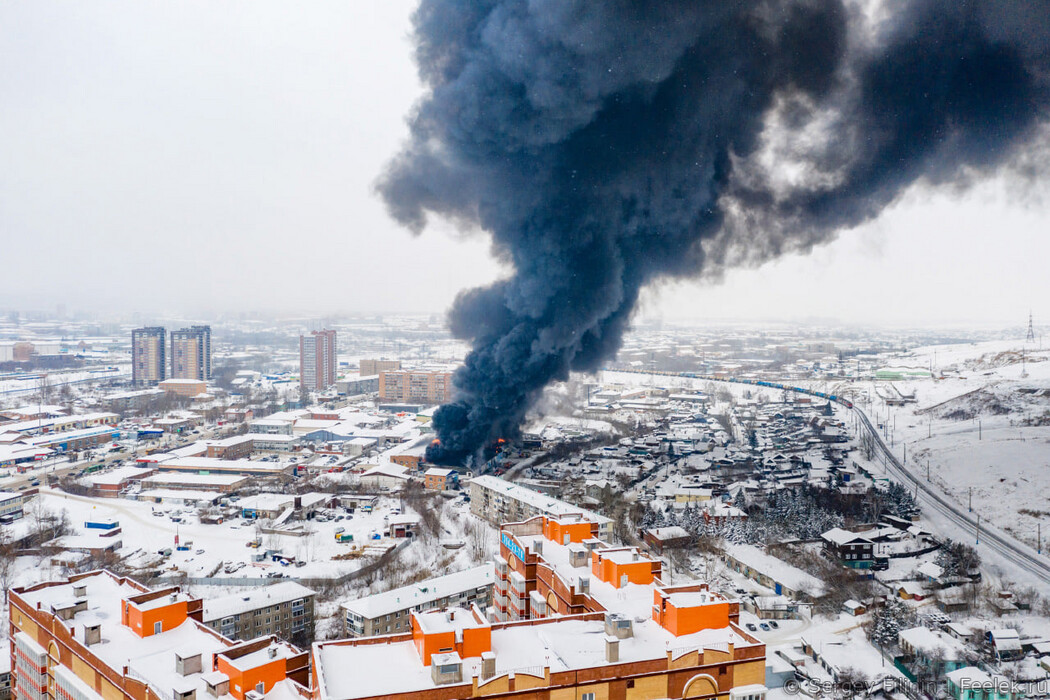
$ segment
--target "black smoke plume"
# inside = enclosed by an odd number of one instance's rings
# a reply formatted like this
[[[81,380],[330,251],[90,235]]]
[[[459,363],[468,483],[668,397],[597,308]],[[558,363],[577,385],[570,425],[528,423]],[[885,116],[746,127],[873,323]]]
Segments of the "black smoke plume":
[[[642,287],[658,278],[717,273],[727,265],[759,263],[783,252],[805,250],[875,216],[914,182],[956,185],[995,170],[1037,139],[1049,105],[1050,4],[1044,0],[886,0],[881,3],[832,0],[423,0],[414,16],[416,59],[428,93],[410,118],[411,138],[378,185],[395,218],[419,231],[429,212],[490,233],[495,253],[514,270],[511,278],[461,294],[450,313],[451,331],[474,346],[455,378],[457,398],[436,412],[434,423],[441,440],[426,455],[430,461],[460,465],[498,437],[515,437],[525,413],[549,382],[598,367],[616,353]]]

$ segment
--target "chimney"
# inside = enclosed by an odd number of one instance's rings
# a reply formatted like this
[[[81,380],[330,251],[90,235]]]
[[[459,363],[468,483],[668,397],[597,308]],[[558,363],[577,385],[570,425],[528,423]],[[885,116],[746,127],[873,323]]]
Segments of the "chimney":
[[[633,627],[631,619],[627,616],[619,613],[613,613],[607,612],[605,615],[605,635],[612,636],[621,639],[633,637]]]
[[[83,640],[85,645],[88,646],[99,643],[101,640],[101,624],[94,624],[92,625],[85,625],[83,635]]]
[[[268,655],[270,659],[275,659],[277,656],[278,650],[276,646],[270,646],[268,649]]]
[[[619,659],[619,640],[617,637],[610,635],[605,635],[605,654],[606,662],[611,663],[617,663]]]
[[[481,670],[481,679],[486,680],[493,677],[495,675],[496,665],[496,657],[494,652],[490,651],[486,651],[481,654],[482,663]]]
[[[86,584],[74,584],[73,589],[74,598],[78,599],[86,597],[87,593],[87,588]]]

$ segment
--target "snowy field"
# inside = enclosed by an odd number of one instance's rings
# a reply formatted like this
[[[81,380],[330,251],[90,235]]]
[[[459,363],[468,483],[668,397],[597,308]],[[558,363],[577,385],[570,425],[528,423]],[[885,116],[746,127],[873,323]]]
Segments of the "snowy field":
[[[96,371],[82,370],[72,371],[54,370],[46,371],[50,388],[54,390],[66,384],[72,384],[131,376],[131,365],[127,365],[115,366],[113,370],[103,370],[97,367]],[[40,391],[40,381],[36,379],[1,379],[0,384],[0,405],[7,403],[14,405],[20,405],[25,395]]]
[[[897,455],[906,459],[909,467],[922,475],[928,468],[930,481],[962,505],[1003,530],[1035,547],[1041,527],[1044,547],[1050,528],[1050,352],[1015,341],[996,341],[984,343],[920,348],[900,358],[913,366],[931,366],[946,378],[895,382],[893,387],[875,384],[869,415],[882,423]],[[883,398],[891,389],[915,396],[915,403],[889,407]]]

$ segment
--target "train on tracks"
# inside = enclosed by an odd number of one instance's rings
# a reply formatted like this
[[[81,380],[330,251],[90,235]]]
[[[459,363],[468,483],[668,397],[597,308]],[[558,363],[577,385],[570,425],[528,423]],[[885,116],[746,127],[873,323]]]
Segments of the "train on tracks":
[[[664,376],[679,377],[701,380],[745,384],[768,388],[778,389],[821,398],[837,403],[852,410],[854,404],[848,399],[832,394],[779,383],[760,380],[731,377],[723,377],[690,372],[680,372],[658,371],[627,369],[608,369],[608,371]]]

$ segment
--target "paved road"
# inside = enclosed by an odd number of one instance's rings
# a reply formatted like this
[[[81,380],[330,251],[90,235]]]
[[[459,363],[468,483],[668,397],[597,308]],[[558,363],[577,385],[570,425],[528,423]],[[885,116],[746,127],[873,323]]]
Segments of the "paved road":
[[[930,508],[971,536],[966,541],[975,541],[978,523],[974,517],[932,486],[927,485],[925,479],[909,470],[893,453],[887,446],[877,430],[863,411],[855,406],[853,410],[863,426],[873,438],[876,446],[882,454],[887,471],[902,483],[918,490],[918,499],[925,508]],[[1043,581],[1050,580],[1050,560],[1027,545],[985,523],[981,523],[978,550],[987,547],[1004,559]]]

